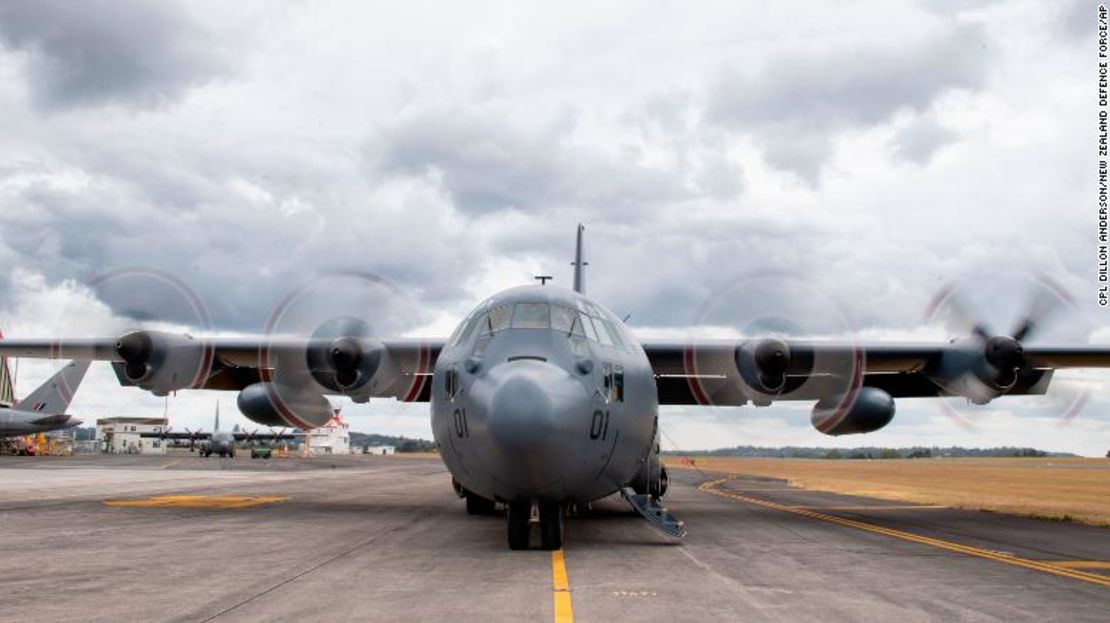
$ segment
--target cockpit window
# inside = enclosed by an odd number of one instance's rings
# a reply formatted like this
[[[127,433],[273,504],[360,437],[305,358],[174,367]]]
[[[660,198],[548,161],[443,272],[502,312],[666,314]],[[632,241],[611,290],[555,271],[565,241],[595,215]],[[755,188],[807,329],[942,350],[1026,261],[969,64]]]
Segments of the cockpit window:
[[[587,338],[595,342],[599,341],[597,333],[592,320],[589,316],[579,313],[579,320],[585,331]]]
[[[466,343],[470,338],[480,321],[483,321],[485,317],[484,311],[473,313],[459,325],[455,332],[448,341],[447,346],[452,347],[456,345]]]
[[[609,346],[613,346],[614,344],[606,327],[606,322],[598,318],[591,318],[598,336],[598,340],[604,345]]]
[[[607,332],[613,345],[618,348],[625,349],[625,345],[616,326],[611,322],[606,320],[594,321],[600,325],[599,330]]]
[[[552,306],[551,311],[551,316],[552,328],[556,331],[564,332],[567,336],[574,335],[584,336],[583,330],[577,320],[577,313],[573,310],[559,306]]]
[[[515,329],[547,329],[551,326],[550,311],[550,306],[546,303],[518,303],[515,307],[513,314],[511,326]]]
[[[480,330],[482,334],[488,334],[503,330],[509,327],[512,310],[511,306],[505,305],[489,310],[483,317],[483,322]]]

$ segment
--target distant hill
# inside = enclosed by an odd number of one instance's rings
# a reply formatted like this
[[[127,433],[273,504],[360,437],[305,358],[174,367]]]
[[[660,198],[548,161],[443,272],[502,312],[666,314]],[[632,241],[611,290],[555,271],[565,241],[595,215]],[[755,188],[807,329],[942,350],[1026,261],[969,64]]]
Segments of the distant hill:
[[[427,452],[436,451],[436,447],[434,442],[421,439],[356,432],[351,431],[350,436],[350,445],[355,446],[393,446],[397,452]]]
[[[779,447],[736,446],[731,448],[682,452],[678,451],[664,451],[663,455],[694,456],[726,456],[780,458],[866,459],[956,457],[1073,457],[1078,455],[1067,453],[1041,451],[1033,448],[1003,447],[987,448],[935,447],[885,448],[875,447],[837,448],[807,447]]]

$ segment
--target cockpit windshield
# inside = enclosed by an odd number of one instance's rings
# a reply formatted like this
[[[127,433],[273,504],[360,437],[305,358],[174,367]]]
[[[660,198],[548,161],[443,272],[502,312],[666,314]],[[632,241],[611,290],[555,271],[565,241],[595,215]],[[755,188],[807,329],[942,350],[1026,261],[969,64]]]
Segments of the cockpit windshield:
[[[528,329],[551,330],[564,334],[569,338],[583,338],[607,346],[623,349],[627,346],[614,322],[604,316],[603,312],[595,305],[583,306],[578,309],[538,302],[522,302],[480,309],[464,322],[449,341],[449,346],[468,342],[475,334],[489,336],[505,329]]]
[[[551,326],[550,319],[550,305],[546,303],[517,303],[515,307],[512,318],[511,327],[515,329],[546,329]]]

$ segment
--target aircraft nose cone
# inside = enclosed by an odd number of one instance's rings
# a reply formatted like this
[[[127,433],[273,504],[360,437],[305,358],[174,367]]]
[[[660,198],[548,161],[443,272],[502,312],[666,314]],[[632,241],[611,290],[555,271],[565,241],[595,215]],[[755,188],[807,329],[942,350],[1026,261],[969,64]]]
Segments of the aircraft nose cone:
[[[495,366],[473,394],[478,415],[484,415],[484,423],[489,435],[489,446],[485,458],[497,467],[496,472],[526,489],[545,486],[561,478],[560,470],[575,439],[580,437],[582,419],[590,414],[589,398],[584,386],[562,368],[542,361],[518,360]]]
[[[495,442],[505,449],[528,451],[540,443],[549,435],[554,424],[554,404],[543,384],[542,376],[524,371],[519,371],[502,380],[492,394],[489,409],[490,433]]]

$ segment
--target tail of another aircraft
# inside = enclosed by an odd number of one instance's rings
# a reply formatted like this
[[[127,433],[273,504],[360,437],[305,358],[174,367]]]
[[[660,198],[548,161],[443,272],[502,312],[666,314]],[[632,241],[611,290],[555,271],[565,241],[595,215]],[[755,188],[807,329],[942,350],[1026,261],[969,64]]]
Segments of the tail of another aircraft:
[[[13,380],[7,358],[0,358],[0,403],[10,405],[15,403]],[[0,330],[0,339],[3,339],[3,334]]]
[[[18,408],[22,410],[40,412],[46,415],[62,414],[66,411],[90,364],[88,361],[72,361],[17,404]]]

